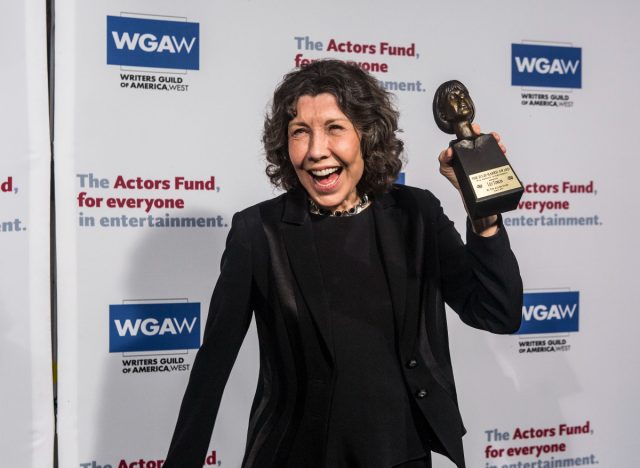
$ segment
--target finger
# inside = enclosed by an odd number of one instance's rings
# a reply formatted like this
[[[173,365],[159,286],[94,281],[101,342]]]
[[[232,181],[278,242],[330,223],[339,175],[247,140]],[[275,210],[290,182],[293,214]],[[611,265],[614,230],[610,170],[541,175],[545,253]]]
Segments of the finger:
[[[499,134],[496,132],[491,132],[491,134],[495,139],[498,142],[500,142],[501,138]]]
[[[449,146],[449,148],[445,149],[439,154],[438,159],[441,164],[448,164],[452,158],[453,154],[452,150]]]
[[[503,153],[506,154],[507,152],[506,146],[501,143],[499,143],[499,146]]]
[[[472,126],[472,129],[476,135],[480,135],[481,134],[481,130],[479,125],[476,123],[474,123],[470,126]]]

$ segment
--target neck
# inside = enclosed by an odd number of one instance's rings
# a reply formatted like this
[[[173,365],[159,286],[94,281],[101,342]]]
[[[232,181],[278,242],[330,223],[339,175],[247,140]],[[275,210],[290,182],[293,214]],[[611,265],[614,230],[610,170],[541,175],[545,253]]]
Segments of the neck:
[[[354,207],[360,203],[360,198],[355,189],[338,205],[334,206],[319,206],[324,210],[331,212],[340,211],[345,211],[350,209]]]
[[[469,121],[464,120],[460,121],[454,123],[453,127],[456,135],[458,139],[472,138],[476,136],[473,131],[471,125]]]
[[[355,203],[351,204],[343,203],[336,207],[325,207],[319,206],[310,198],[308,198],[310,211],[314,214],[334,216],[338,217],[343,216],[351,216],[357,214],[368,207],[371,202],[366,194],[365,195],[356,199]]]

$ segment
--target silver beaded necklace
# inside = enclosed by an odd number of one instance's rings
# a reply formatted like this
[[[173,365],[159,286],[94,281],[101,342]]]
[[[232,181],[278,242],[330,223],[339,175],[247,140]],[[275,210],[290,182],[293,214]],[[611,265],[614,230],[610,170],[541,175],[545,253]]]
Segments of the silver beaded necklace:
[[[368,196],[365,194],[360,197],[360,201],[354,206],[347,210],[337,210],[333,211],[325,209],[320,207],[310,198],[308,198],[309,204],[309,209],[310,213],[318,215],[337,217],[344,217],[353,216],[361,212],[369,206],[371,202]]]

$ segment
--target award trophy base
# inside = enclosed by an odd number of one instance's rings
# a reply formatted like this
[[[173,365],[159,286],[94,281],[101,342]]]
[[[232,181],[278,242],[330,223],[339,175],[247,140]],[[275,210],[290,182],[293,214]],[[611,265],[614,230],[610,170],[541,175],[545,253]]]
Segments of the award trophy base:
[[[467,213],[472,220],[516,209],[524,190],[522,185],[493,136],[488,133],[477,137],[455,140],[450,145],[453,150],[453,155],[452,165],[461,189]]]

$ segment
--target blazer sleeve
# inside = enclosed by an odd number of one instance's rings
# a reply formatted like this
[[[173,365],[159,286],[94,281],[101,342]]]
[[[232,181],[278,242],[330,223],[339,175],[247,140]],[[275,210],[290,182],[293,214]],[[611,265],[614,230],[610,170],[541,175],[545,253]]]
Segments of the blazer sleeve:
[[[444,299],[460,317],[463,322],[473,327],[495,333],[506,334],[513,333],[519,329],[521,320],[523,288],[517,260],[511,249],[509,239],[501,217],[499,217],[499,231],[491,237],[482,237],[473,232],[470,222],[467,218],[467,227],[466,246],[437,201],[436,217],[437,237],[442,289]]]
[[[252,281],[252,263],[250,238],[246,224],[240,212],[234,216],[221,262],[221,271],[212,296],[202,344],[197,354],[192,368],[164,468],[199,468],[203,466],[224,388],[244,338],[252,317],[251,297]]]

